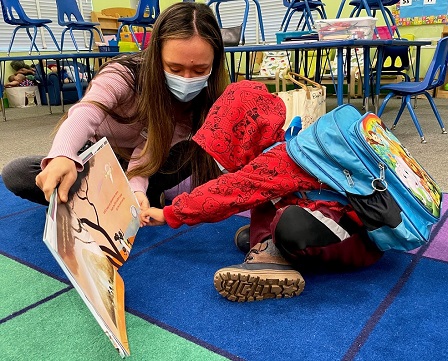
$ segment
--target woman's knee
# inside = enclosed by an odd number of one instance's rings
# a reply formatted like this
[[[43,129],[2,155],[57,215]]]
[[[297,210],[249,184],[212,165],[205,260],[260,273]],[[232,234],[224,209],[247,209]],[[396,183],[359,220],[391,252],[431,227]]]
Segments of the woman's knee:
[[[41,170],[40,165],[40,161],[43,157],[22,157],[14,160],[8,163],[3,167],[1,175],[4,184],[7,189],[16,195],[22,198],[27,199],[36,203],[45,204],[49,203],[45,199],[43,192],[35,185],[35,178]]]

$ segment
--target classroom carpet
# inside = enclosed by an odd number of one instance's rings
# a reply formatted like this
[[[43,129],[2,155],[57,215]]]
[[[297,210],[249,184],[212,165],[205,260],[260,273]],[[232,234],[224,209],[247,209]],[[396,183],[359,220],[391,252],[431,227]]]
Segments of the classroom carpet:
[[[244,255],[234,247],[233,234],[241,226],[248,223],[247,217],[238,215],[218,223],[171,229],[166,226],[144,228],[139,231],[130,258],[119,271],[125,282],[126,322],[131,355],[127,360],[314,360],[377,360],[428,361],[448,359],[448,211],[444,209],[440,222],[433,227],[430,243],[412,252],[388,251],[378,263],[371,267],[350,273],[324,274],[305,274],[306,286],[302,294],[295,298],[242,303],[231,302],[221,297],[213,288],[213,274],[222,267],[243,262]],[[4,361],[117,360],[121,359],[42,241],[46,208],[18,198],[6,190],[0,178],[0,271],[0,359]]]

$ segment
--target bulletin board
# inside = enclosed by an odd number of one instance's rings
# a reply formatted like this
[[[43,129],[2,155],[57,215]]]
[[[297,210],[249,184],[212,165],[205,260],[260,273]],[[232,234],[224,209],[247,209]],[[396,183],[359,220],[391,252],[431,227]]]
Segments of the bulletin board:
[[[397,25],[402,26],[431,24],[444,24],[448,23],[448,0],[400,0],[400,3],[396,5],[396,9],[393,12]]]

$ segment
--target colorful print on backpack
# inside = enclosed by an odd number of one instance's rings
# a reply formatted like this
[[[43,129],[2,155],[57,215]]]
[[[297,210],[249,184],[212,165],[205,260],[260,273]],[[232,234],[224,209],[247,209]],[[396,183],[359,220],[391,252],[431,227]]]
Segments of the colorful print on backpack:
[[[373,150],[387,165],[397,176],[405,186],[415,197],[431,213],[436,217],[440,217],[442,193],[440,188],[436,183],[414,158],[407,151],[400,142],[390,130],[386,128],[382,122],[378,122],[378,118],[373,114],[368,114],[361,123],[360,129],[365,138],[366,142],[369,143]]]

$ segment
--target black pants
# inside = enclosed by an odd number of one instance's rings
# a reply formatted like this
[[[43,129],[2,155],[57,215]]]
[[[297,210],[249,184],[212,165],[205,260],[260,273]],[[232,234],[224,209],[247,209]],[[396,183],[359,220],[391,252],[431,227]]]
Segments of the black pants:
[[[43,192],[35,183],[35,178],[41,171],[40,163],[45,156],[28,156],[16,159],[5,165],[2,171],[2,179],[7,189],[16,195],[22,198],[38,204],[48,205]],[[160,197],[162,192],[171,188],[177,185],[191,175],[191,165],[189,162],[181,166],[178,165],[183,163],[179,161],[180,157],[185,154],[189,143],[185,141],[174,145],[170,151],[169,156],[159,172],[155,174],[150,178],[147,193],[151,206],[160,206]],[[127,162],[120,162],[124,167]]]

